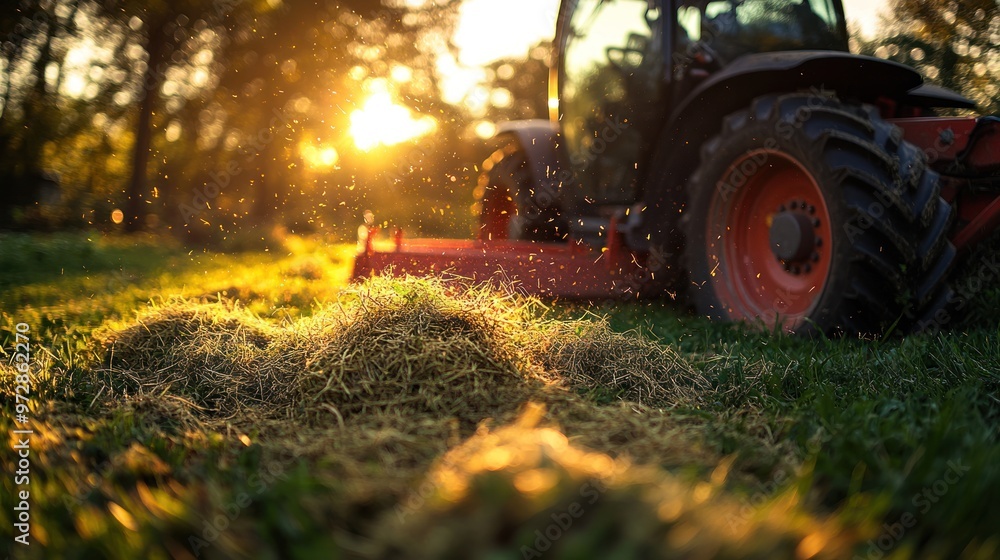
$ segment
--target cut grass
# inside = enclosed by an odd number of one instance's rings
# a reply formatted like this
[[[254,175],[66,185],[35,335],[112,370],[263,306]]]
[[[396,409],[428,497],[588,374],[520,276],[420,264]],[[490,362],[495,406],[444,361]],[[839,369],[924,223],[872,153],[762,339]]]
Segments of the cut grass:
[[[101,364],[92,368],[99,394],[113,398],[172,395],[190,402],[194,408],[214,417],[230,418],[250,407],[256,414],[342,424],[354,415],[437,415],[475,423],[516,407],[549,385],[565,384],[578,390],[603,389],[637,403],[675,406],[694,403],[711,395],[710,383],[670,350],[634,335],[614,333],[606,323],[589,321],[555,322],[538,319],[539,302],[459,283],[411,278],[400,280],[376,278],[346,292],[333,303],[318,307],[314,315],[274,326],[228,300],[207,303],[179,299],[155,308],[123,327],[108,326],[98,331],[103,347]]]
[[[599,482],[608,488],[542,556],[706,557],[719,555],[777,557],[893,554],[897,557],[995,557],[999,543],[991,504],[1000,499],[998,347],[996,320],[960,325],[948,333],[884,341],[801,341],[708,323],[660,305],[620,304],[543,306],[535,302],[428,282],[377,282],[342,293],[348,247],[330,249],[292,237],[284,254],[190,255],[166,246],[153,262],[120,240],[95,241],[96,261],[114,264],[71,276],[38,271],[19,281],[3,270],[1,340],[9,353],[17,321],[30,324],[35,364],[32,457],[32,535],[34,556],[87,557],[422,557],[448,550],[462,556],[518,557],[578,500],[584,484]],[[44,253],[79,250],[80,241],[18,240]],[[993,287],[976,290],[969,306],[995,309],[1000,299]],[[13,485],[5,478],[0,513],[4,527],[12,527]],[[11,396],[12,372],[4,366],[0,391]],[[0,425],[12,430],[12,404],[6,404]],[[894,525],[912,518],[913,526],[898,532]]]

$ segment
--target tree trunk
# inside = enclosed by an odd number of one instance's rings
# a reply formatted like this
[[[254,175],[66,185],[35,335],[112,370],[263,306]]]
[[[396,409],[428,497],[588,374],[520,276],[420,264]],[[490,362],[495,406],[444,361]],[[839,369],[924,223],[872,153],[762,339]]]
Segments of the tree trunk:
[[[50,93],[46,87],[45,69],[52,60],[52,42],[58,27],[57,18],[42,9],[42,24],[45,28],[45,37],[40,47],[38,56],[32,64],[32,72],[35,82],[23,105],[24,124],[34,125],[36,132],[23,134],[19,152],[17,156],[17,173],[34,183],[43,168],[42,155],[44,144],[56,133],[49,125],[47,110],[51,104],[49,98]]]
[[[284,189],[281,183],[282,178],[280,173],[275,172],[274,158],[277,151],[274,145],[278,140],[277,136],[284,133],[284,129],[275,127],[271,132],[271,141],[264,144],[257,155],[258,161],[257,168],[259,172],[254,189],[254,195],[251,214],[254,223],[259,227],[267,228],[274,224],[279,214],[279,209],[285,202]]]
[[[135,142],[133,148],[131,177],[127,187],[127,199],[124,215],[126,232],[136,232],[142,230],[145,201],[148,194],[147,177],[152,135],[152,117],[162,80],[161,66],[166,49],[166,37],[162,31],[165,19],[161,19],[149,27],[146,49],[148,54],[148,65],[143,77],[139,110],[135,131]]]

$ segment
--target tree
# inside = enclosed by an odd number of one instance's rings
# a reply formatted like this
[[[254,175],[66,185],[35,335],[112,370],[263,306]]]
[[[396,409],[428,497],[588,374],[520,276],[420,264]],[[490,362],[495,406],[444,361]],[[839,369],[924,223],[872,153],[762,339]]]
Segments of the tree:
[[[212,237],[283,222],[297,228],[355,226],[357,217],[366,207],[427,215],[466,197],[458,180],[477,158],[467,136],[469,116],[464,108],[440,101],[437,60],[441,50],[452,49],[447,40],[459,0],[427,0],[421,6],[411,0],[366,1],[286,0],[279,2],[248,0],[46,0],[23,3],[21,12],[0,14],[0,29],[19,38],[3,44],[0,75],[0,136],[6,148],[37,140],[37,158],[14,157],[8,148],[0,156],[0,168],[32,162],[63,174],[65,190],[73,192],[65,213],[96,225],[109,224],[113,209],[124,209],[125,226],[130,232],[156,222],[174,231]],[[356,145],[351,118],[380,84],[391,90],[393,102],[437,121],[438,130],[415,145],[383,146],[367,150]],[[303,154],[313,145],[341,156],[319,167]],[[34,120],[30,139],[23,133],[29,117]]]
[[[127,185],[124,215],[126,231],[134,232],[142,229],[144,210],[150,196],[148,185],[149,171],[149,162],[153,136],[153,116],[161,99],[161,89],[165,83],[165,77],[170,66],[183,62],[185,53],[182,47],[189,37],[186,27],[195,22],[221,27],[220,16],[225,16],[218,8],[218,4],[209,0],[148,0],[141,2],[123,1],[103,4],[105,17],[117,18],[123,23],[122,28],[132,31],[145,52],[144,70],[135,91],[138,101],[138,112],[136,116],[131,162],[131,176]]]
[[[41,195],[40,189],[52,182],[43,172],[42,154],[46,143],[57,137],[62,123],[73,118],[63,114],[57,102],[60,62],[66,51],[65,39],[74,33],[74,21],[80,7],[77,0],[52,0],[45,2],[22,2],[16,11],[0,16],[0,32],[5,39],[0,46],[0,58],[2,62],[3,88],[0,103],[0,150],[5,155],[0,162],[0,177],[4,186],[0,209],[0,215],[9,220],[13,207],[35,204]]]
[[[896,19],[889,24],[886,34],[874,41],[862,43],[862,52],[892,59],[918,68],[931,81],[964,94],[974,100],[985,113],[1000,113],[1000,19],[1000,5],[994,0],[970,0],[961,2],[946,0],[895,0],[891,7]]]

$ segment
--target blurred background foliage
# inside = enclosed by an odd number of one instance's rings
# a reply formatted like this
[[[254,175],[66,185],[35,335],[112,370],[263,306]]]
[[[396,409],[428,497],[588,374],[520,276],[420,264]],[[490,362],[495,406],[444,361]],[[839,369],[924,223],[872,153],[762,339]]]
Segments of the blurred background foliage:
[[[921,71],[927,81],[962,93],[976,102],[981,112],[989,114],[1000,114],[1000,4],[995,0],[944,1],[940,0],[892,0],[889,4],[893,18],[884,22],[878,37],[871,39],[858,39],[859,52],[893,60],[909,65]]]
[[[490,61],[474,72],[458,69],[459,49],[454,40],[463,0],[19,0],[0,14],[0,227],[11,229],[93,228],[114,231],[150,231],[167,234],[196,245],[259,246],[275,229],[350,238],[369,208],[382,221],[425,235],[468,235],[474,219],[470,211],[472,189],[497,121],[545,116],[549,44],[541,43],[518,58]],[[984,112],[1000,112],[1000,8],[995,1],[893,0],[891,21],[885,21],[877,38],[854,37],[857,50],[916,66],[929,80],[972,96]],[[550,18],[539,11],[523,18]]]
[[[274,225],[298,232],[325,232],[349,236],[368,207],[379,212],[378,218],[429,233],[465,234],[477,161],[497,119],[534,117],[545,102],[542,90],[532,92],[547,76],[543,60],[516,67],[501,60],[483,73],[488,81],[449,103],[442,101],[442,75],[458,55],[451,39],[459,1],[185,0],[181,1],[47,0],[28,2],[0,14],[0,94],[0,179],[5,190],[0,215],[4,226],[20,229],[81,227],[163,231],[194,242],[255,241]],[[532,56],[548,57],[544,46]]]

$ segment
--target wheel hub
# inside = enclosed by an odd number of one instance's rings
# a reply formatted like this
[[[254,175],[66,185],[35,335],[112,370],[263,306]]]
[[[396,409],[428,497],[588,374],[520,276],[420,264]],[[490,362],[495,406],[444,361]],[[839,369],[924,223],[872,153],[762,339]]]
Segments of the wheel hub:
[[[781,211],[772,218],[769,234],[769,238],[772,251],[777,258],[784,262],[803,260],[810,256],[816,245],[816,240],[814,220],[801,213],[785,211]]]

